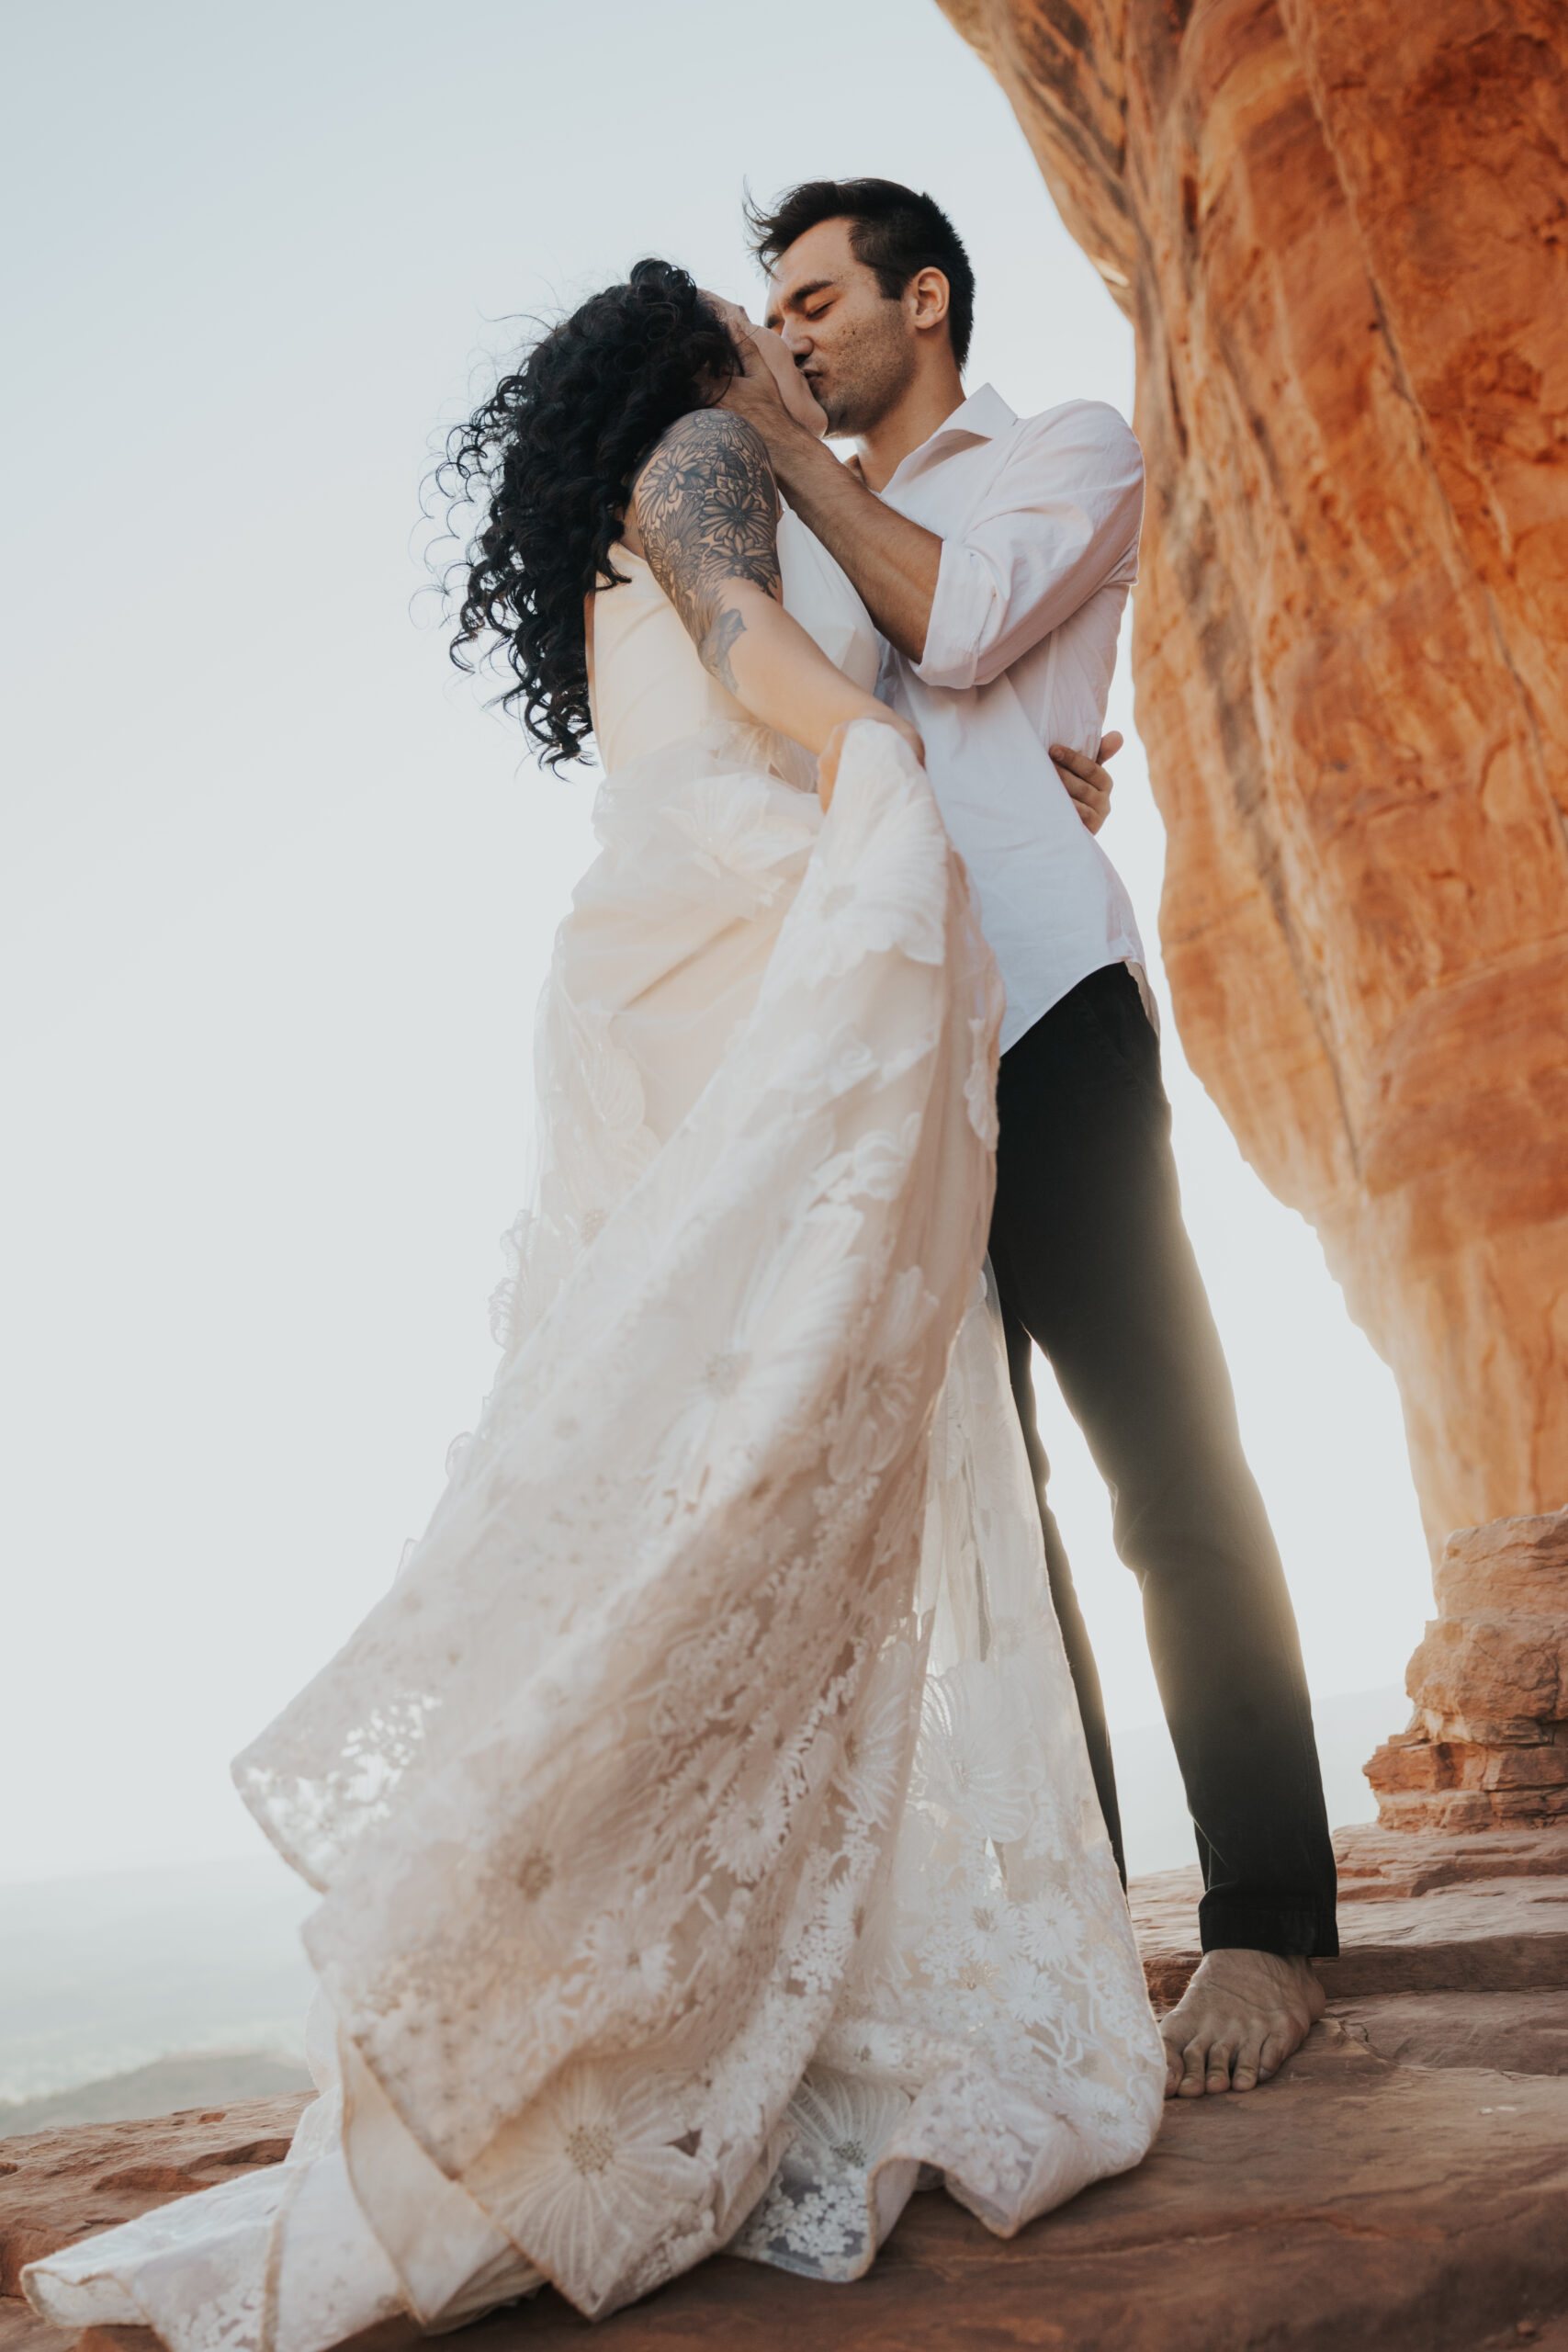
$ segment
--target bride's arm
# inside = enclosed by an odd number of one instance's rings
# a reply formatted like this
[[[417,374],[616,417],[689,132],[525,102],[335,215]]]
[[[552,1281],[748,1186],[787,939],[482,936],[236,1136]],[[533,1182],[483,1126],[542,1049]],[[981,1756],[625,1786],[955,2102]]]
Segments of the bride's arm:
[[[689,414],[669,429],[644,467],[634,491],[635,518],[649,565],[676,609],[707,670],[761,721],[820,755],[839,728],[861,718],[894,725],[919,749],[912,729],[839,670],[784,607],[776,541],[777,495],[763,441],[752,424],[727,411],[710,408]]]

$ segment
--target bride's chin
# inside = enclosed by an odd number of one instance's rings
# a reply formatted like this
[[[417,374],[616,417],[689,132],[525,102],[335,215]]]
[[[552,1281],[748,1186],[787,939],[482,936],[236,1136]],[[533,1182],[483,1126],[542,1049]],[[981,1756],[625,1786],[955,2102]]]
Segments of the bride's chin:
[[[822,423],[816,428],[819,438],[833,438],[841,435],[843,426],[835,413],[830,399],[825,398],[816,382],[807,378],[805,383],[821,415]]]

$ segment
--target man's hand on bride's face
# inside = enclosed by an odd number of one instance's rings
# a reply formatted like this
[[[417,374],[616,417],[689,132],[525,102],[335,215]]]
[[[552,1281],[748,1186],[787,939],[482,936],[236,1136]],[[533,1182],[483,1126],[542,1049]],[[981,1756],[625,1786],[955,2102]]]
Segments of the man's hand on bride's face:
[[[1111,758],[1123,745],[1122,734],[1113,730],[1100,741],[1095,759],[1060,744],[1050,745],[1049,752],[1087,829],[1096,834],[1109,816],[1113,780],[1102,763]]]
[[[743,371],[734,379],[718,404],[747,417],[768,441],[770,430],[778,431],[787,419],[820,440],[827,429],[827,419],[780,335],[753,322],[741,307],[705,289],[705,297],[728,327]]]

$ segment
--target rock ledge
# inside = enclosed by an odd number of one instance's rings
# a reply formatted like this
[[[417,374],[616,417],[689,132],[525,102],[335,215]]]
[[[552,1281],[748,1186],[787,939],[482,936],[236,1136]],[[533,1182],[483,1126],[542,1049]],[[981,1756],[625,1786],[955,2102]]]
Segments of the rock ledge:
[[[1568,2352],[1568,1828],[1461,1836],[1341,1832],[1343,1957],[1325,1968],[1331,2011],[1277,2081],[1253,2095],[1172,2107],[1153,2154],[1135,2172],[1099,2185],[1005,2244],[941,2195],[916,2198],[870,2278],[851,2289],[823,2286],[723,2258],[596,2331],[621,2352],[673,2352],[744,2344],[752,2352],[940,2352],[1033,2346],[1075,2352],[1352,2352],[1394,2345],[1416,2352],[1494,2352],[1504,2345]],[[6,2143],[0,2188],[0,2288],[14,2298],[20,2266],[43,2251],[282,2153],[302,2102],[284,2098],[142,2122],[46,2132]],[[1175,1998],[1196,1962],[1196,1871],[1134,1883],[1134,1913],[1156,2002]],[[586,2336],[586,2324],[548,2293],[479,2324],[475,2352],[532,2352]],[[0,2352],[65,2352],[69,2339],[13,2301],[0,2301]],[[96,2329],[80,2352],[156,2352],[148,2332]],[[355,2352],[398,2352],[412,2333],[362,2343]]]

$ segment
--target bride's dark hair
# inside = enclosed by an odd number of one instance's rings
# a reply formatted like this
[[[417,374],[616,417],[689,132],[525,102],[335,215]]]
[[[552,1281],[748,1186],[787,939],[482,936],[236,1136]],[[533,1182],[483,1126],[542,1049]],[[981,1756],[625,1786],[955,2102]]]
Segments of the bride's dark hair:
[[[729,334],[686,271],[650,257],[547,331],[464,424],[453,428],[434,480],[454,513],[469,503],[481,507],[481,519],[448,574],[448,588],[462,587],[451,659],[465,671],[478,666],[468,650],[489,638],[482,658],[503,659],[516,676],[501,701],[520,709],[525,728],[552,766],[579,756],[591,728],[582,609],[588,592],[622,582],[610,559],[640,463],[671,424],[716,398],[739,368]]]

